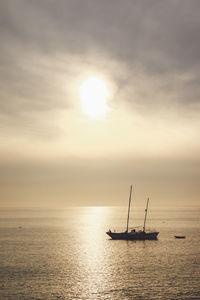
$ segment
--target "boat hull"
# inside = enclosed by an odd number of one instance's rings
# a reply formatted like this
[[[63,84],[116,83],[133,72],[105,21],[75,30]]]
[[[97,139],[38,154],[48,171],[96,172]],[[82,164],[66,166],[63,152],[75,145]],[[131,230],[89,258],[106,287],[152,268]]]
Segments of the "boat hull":
[[[142,231],[140,232],[133,232],[135,233],[130,232],[126,232],[118,233],[109,231],[105,233],[110,236],[112,239],[117,240],[157,240],[157,235],[158,237],[159,232],[155,232],[147,233]]]

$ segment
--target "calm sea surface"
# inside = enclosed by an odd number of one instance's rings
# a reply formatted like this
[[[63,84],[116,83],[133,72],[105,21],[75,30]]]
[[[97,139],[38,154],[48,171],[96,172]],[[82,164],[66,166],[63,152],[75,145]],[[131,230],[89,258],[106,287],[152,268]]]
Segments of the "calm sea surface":
[[[109,299],[200,299],[200,211],[196,208],[159,208],[149,211],[147,226],[160,232],[158,241],[112,241],[104,232],[110,228],[124,230],[126,225],[126,208],[120,207],[79,207],[62,210],[28,209],[21,210],[1,209],[0,214],[0,299]],[[143,225],[143,209],[136,208],[130,220],[136,225]],[[186,239],[175,239],[174,235],[186,235]]]

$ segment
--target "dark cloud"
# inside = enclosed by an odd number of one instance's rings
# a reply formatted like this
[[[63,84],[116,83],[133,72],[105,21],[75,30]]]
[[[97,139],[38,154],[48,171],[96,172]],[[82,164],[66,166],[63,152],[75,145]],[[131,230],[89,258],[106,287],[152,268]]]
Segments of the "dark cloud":
[[[3,32],[13,37],[25,46],[30,45],[42,48],[47,51],[74,51],[81,53],[93,46],[98,46],[107,49],[108,52],[127,60],[146,62],[150,64],[154,61],[162,70],[162,60],[159,58],[165,58],[164,64],[169,61],[170,68],[172,63],[180,67],[189,66],[199,57],[199,16],[198,14],[200,6],[199,1],[193,1],[181,0],[177,1],[170,0],[163,2],[155,0],[146,1],[124,1],[123,6],[120,1],[90,1],[92,0],[82,1],[71,0],[65,1],[17,1],[2,1],[1,20]]]

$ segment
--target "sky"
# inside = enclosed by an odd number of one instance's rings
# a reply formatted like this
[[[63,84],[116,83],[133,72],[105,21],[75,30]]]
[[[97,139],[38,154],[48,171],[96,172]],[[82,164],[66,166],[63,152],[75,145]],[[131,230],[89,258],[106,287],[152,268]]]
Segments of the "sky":
[[[0,207],[65,207],[69,205],[127,205],[130,184],[133,184],[134,201],[136,205],[144,206],[148,196],[152,206],[184,205],[199,205],[200,182],[200,20],[199,16],[200,0],[165,0],[119,0],[0,0],[0,190]],[[107,109],[103,117],[92,116],[83,112],[80,91],[83,84],[89,78],[97,78],[106,86],[107,92],[106,101]],[[91,99],[98,97],[99,91],[95,88]]]

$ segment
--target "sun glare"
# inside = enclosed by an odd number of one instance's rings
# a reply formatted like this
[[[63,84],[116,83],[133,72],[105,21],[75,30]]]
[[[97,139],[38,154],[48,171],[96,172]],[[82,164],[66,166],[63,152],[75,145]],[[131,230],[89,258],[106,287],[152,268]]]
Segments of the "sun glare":
[[[80,87],[80,96],[82,108],[83,113],[95,119],[102,118],[104,118],[108,110],[107,103],[108,92],[107,87],[104,81],[98,78],[92,77],[93,78],[89,78],[82,83]]]

